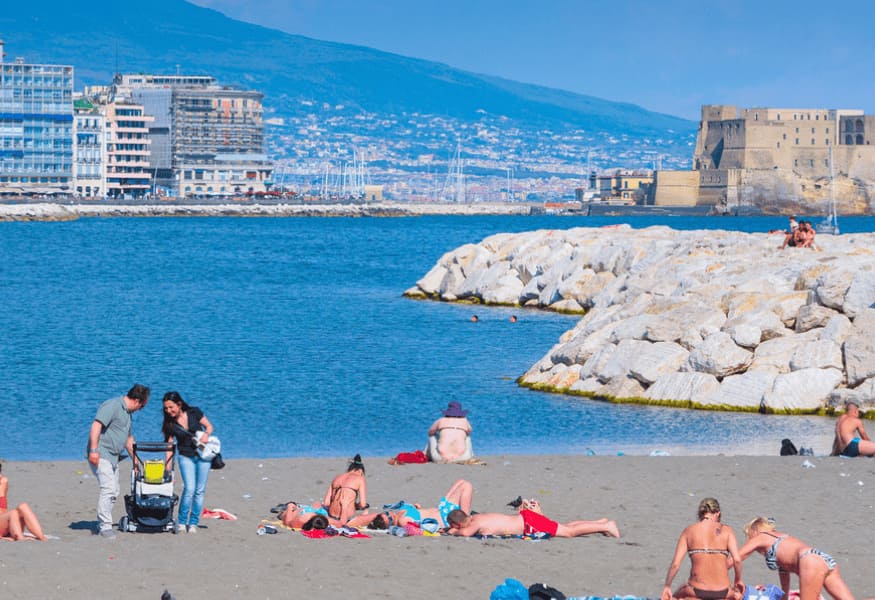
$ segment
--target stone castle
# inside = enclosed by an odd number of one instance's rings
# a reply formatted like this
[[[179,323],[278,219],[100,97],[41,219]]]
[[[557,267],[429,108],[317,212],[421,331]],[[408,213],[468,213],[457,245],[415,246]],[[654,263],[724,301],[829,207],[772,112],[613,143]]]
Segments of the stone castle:
[[[665,206],[713,206],[717,212],[741,212],[745,210],[759,210],[766,213],[798,212],[802,214],[825,213],[833,195],[840,214],[872,214],[875,210],[875,147],[870,145],[875,127],[875,115],[865,115],[861,110],[761,108],[738,109],[727,105],[704,105],[691,171],[657,171],[648,203]]]

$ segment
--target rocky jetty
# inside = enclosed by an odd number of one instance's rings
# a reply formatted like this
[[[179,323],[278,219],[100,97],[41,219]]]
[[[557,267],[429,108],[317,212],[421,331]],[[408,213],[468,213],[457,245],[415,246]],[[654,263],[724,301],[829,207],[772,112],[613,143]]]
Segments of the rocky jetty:
[[[663,226],[637,230],[623,226],[610,228],[582,228],[495,235],[447,253],[406,295],[415,298],[533,307],[584,314],[580,322],[519,379],[519,383],[533,388],[618,401],[713,409],[786,413],[829,412],[850,398],[875,409],[875,233],[817,237],[817,249],[781,248],[782,234],[750,234],[728,231],[677,231]]]

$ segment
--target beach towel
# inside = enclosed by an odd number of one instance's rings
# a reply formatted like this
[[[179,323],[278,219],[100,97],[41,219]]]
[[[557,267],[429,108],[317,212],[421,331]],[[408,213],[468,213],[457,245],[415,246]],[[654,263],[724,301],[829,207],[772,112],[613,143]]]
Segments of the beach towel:
[[[422,450],[417,450],[413,452],[401,452],[392,459],[389,460],[389,464],[395,465],[406,464],[421,464],[429,462],[428,458]]]
[[[340,537],[353,538],[370,538],[370,536],[360,532],[356,529],[348,527],[335,528],[330,526],[323,530],[301,530],[301,533],[306,537],[313,539],[320,539]]]
[[[208,509],[204,508],[201,517],[206,518],[212,518],[226,520],[236,521],[237,517],[231,513],[225,510],[220,508],[212,509]]]

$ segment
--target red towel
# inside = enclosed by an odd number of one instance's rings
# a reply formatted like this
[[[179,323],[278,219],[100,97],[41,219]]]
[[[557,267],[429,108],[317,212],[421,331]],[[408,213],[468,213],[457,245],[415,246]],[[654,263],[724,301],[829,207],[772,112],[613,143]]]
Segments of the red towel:
[[[413,452],[403,452],[398,454],[394,459],[394,464],[420,464],[429,462],[427,457],[422,450],[417,450]]]

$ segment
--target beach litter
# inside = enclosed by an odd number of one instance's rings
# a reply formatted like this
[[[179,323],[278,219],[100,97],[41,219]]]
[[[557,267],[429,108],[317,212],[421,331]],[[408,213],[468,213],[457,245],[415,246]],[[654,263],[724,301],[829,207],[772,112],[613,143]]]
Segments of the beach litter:
[[[800,465],[804,468],[816,468],[815,465],[808,460],[807,459]]]

